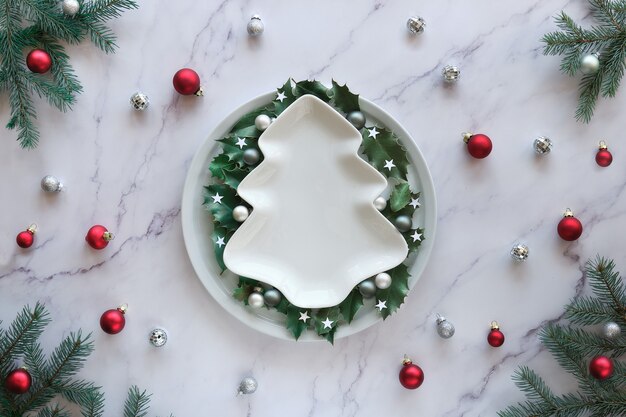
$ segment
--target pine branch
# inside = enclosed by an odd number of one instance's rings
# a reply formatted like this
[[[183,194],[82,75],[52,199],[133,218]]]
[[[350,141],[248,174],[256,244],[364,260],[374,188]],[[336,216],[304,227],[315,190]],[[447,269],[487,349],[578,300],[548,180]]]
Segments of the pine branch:
[[[20,312],[11,325],[8,331],[5,332],[0,339],[0,372],[4,375],[14,357],[24,354],[29,346],[31,341],[39,338],[44,329],[50,322],[47,312],[42,304],[37,303],[32,311],[28,305]]]
[[[127,399],[126,400],[124,408],[124,417],[146,417],[149,406],[150,396],[145,390],[140,392],[137,386],[132,386],[129,390]]]
[[[620,277],[619,273],[615,271],[615,264],[613,260],[609,260],[598,256],[595,260],[591,261],[586,264],[585,272],[589,279],[590,285],[594,293],[600,302],[604,303],[611,307],[618,314],[623,316],[626,312],[626,291]]]
[[[77,43],[81,39],[80,27],[76,25],[68,24],[67,19],[60,13],[58,4],[49,1],[33,0],[20,0],[19,3],[22,11],[27,19],[32,21],[44,31],[55,37],[60,38],[70,43]]]
[[[91,16],[93,19],[101,22],[115,18],[120,17],[123,11],[139,8],[137,2],[133,0],[96,0],[89,3],[85,4],[82,14]]]
[[[57,405],[53,407],[47,407],[43,408],[38,412],[37,417],[70,417],[70,413],[66,411],[61,408]]]
[[[588,297],[581,297],[573,300],[566,308],[566,318],[570,320],[571,323],[579,325],[588,325],[603,324],[615,320],[615,311],[611,308],[607,306],[596,298]]]

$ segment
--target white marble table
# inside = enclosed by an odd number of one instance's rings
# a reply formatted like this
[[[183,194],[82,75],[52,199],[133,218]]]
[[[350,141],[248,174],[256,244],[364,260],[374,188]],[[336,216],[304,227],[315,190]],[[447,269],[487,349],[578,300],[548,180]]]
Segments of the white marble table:
[[[153,393],[152,412],[182,416],[492,416],[502,407],[522,397],[509,378],[519,364],[530,364],[563,392],[574,386],[537,342],[537,327],[560,316],[564,304],[581,290],[583,262],[598,253],[615,258],[621,270],[626,271],[625,237],[626,213],[623,107],[626,103],[624,88],[615,99],[601,101],[591,125],[578,124],[573,118],[578,82],[558,73],[558,58],[541,56],[540,36],[555,27],[551,17],[563,8],[589,23],[584,1],[468,2],[352,2],[210,2],[148,0],[113,23],[121,47],[116,55],[106,56],[87,44],[68,49],[85,89],[73,112],[62,116],[42,102],[38,107],[42,144],[34,151],[21,151],[12,132],[2,131],[0,150],[2,213],[0,220],[0,316],[6,323],[25,303],[45,302],[54,320],[42,340],[48,350],[71,330],[93,331],[97,349],[81,374],[103,386],[107,394],[107,416],[119,416],[128,385],[137,384]],[[429,163],[438,194],[439,224],[435,248],[426,272],[400,312],[382,324],[332,345],[285,342],[260,334],[239,323],[218,306],[196,278],[184,249],[180,220],[181,190],[191,158],[217,122],[243,101],[277,87],[287,78],[337,79],[389,111],[412,133]],[[172,74],[183,65],[198,69],[207,95],[202,99],[178,97],[171,85]],[[459,136],[467,129],[485,132],[495,141],[493,154],[483,162],[469,159]],[[127,328],[117,337],[106,336],[97,326],[100,313],[125,301],[130,305]],[[426,372],[426,382],[418,391],[403,390],[396,378],[403,353],[409,353]],[[579,242],[564,243],[554,229],[565,207],[573,208],[586,227]],[[86,230],[94,223],[105,224],[118,236],[105,251],[92,251],[83,240]],[[16,249],[14,235],[35,220],[40,226],[36,247],[26,252]],[[434,313],[444,313],[456,324],[457,334],[447,342],[435,335]],[[68,189],[59,196],[43,195],[38,180],[49,173],[63,178]],[[485,340],[490,320],[499,320],[508,340],[501,349],[490,349]],[[146,333],[156,324],[170,331],[168,347],[157,351],[147,344]],[[439,71],[448,62],[460,65],[463,79],[453,88],[442,87]],[[600,169],[593,159],[600,138],[606,139],[616,159],[610,168]],[[262,15],[267,30],[258,42],[248,39],[244,25],[254,12]],[[234,397],[235,386],[246,374],[254,374],[261,387],[252,397]],[[530,245],[531,257],[525,265],[513,265],[507,252],[518,239]],[[415,40],[406,35],[405,21],[413,12],[426,18],[427,31]],[[556,146],[545,159],[535,158],[531,145],[536,135],[550,135]],[[144,115],[131,110],[127,98],[138,88],[150,95],[151,107]],[[2,95],[0,117],[3,124],[8,120],[7,99]]]

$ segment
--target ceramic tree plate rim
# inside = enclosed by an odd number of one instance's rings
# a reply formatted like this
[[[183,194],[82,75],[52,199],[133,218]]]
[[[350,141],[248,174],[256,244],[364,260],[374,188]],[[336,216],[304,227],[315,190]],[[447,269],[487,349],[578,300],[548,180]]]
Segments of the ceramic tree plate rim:
[[[232,297],[232,292],[237,283],[237,276],[228,270],[222,274],[213,253],[213,244],[211,237],[213,225],[209,214],[203,206],[203,187],[212,181],[208,167],[211,159],[220,152],[220,146],[216,140],[226,135],[234,124],[244,115],[271,102],[275,96],[275,92],[270,92],[245,103],[221,121],[197,152],[191,163],[183,190],[182,207],[182,223],[184,240],[189,257],[198,277],[207,290],[220,305],[233,316],[256,330],[272,336],[288,340],[294,339],[286,328],[284,315],[272,310],[251,308]],[[409,288],[413,288],[425,268],[434,244],[437,216],[435,191],[431,176],[424,158],[408,132],[386,112],[366,99],[359,98],[361,109],[368,118],[368,126],[378,121],[396,134],[406,149],[409,159],[409,181],[415,190],[421,192],[423,204],[416,214],[415,224],[426,229],[425,238],[415,257],[408,260],[410,273]],[[379,322],[382,318],[376,309],[368,305],[373,300],[366,300],[366,305],[357,314],[351,324],[343,324],[334,336],[337,339],[354,334]],[[307,331],[301,336],[299,341],[324,341],[313,331]],[[402,315],[402,308],[396,315]]]

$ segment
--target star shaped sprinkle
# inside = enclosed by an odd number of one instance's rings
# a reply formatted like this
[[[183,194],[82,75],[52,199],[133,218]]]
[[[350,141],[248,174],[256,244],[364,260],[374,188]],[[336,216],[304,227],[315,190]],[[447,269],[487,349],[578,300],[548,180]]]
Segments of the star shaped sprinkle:
[[[421,204],[419,200],[419,197],[415,198],[416,199],[411,198],[411,202],[408,204],[411,206],[415,209],[421,206]]]
[[[374,306],[380,310],[378,311],[381,311],[386,308],[387,308],[386,303],[386,301],[378,300],[378,304],[377,304]]]
[[[216,245],[221,248],[221,247],[225,245],[224,238],[225,237],[218,237],[216,241]]]
[[[333,321],[331,320],[327,317],[325,321],[322,321],[323,326],[324,324],[324,329],[331,329],[332,327]]]
[[[282,91],[278,91],[278,93],[276,99],[282,103],[285,98],[286,100],[286,96]]]
[[[307,311],[305,311],[300,313],[299,312],[300,316],[298,320],[299,320],[303,321],[305,324],[310,317]]]
[[[413,242],[420,241],[421,243],[423,235],[416,230],[415,230],[411,237],[413,240]]]
[[[375,127],[373,128],[368,130],[369,136],[370,137],[376,139],[376,137],[380,132],[377,131]]]
[[[222,201],[223,196],[220,196],[219,193],[217,193],[213,196],[210,197],[213,199],[213,203],[220,204],[221,204],[221,199]]]
[[[241,138],[237,137],[237,141],[235,145],[240,147],[240,149],[244,149],[242,148],[247,145],[244,138]]]
[[[386,164],[385,162],[384,168],[387,168],[390,172],[395,166],[394,162],[393,164],[393,159],[391,160],[385,160]]]

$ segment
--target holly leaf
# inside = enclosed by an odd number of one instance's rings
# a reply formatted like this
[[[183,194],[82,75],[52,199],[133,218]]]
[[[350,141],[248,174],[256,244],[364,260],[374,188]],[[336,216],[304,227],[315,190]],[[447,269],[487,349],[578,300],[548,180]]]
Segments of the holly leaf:
[[[349,323],[351,323],[359,309],[363,306],[363,297],[359,290],[355,288],[350,293],[346,298],[346,299],[339,304],[338,307],[343,318]]]
[[[277,305],[272,308],[274,308],[279,312],[285,314],[287,314],[288,310],[288,308],[292,306],[292,304],[285,298],[287,297],[282,296],[280,301]]]
[[[401,264],[387,272],[391,275],[392,283],[389,288],[382,290],[377,290],[376,295],[377,299],[384,301],[386,301],[386,307],[380,312],[384,320],[385,319],[396,311],[403,304],[404,300],[407,295],[409,290],[408,285],[408,279],[410,276],[407,266],[405,264]]]
[[[291,77],[283,86],[277,89],[277,93],[282,93],[286,97],[281,101],[274,99],[273,103],[275,110],[275,114],[278,116],[289,106],[297,99],[296,95],[294,93]]]
[[[230,135],[233,136],[258,138],[263,133],[256,128],[254,123],[257,116],[261,114],[266,114],[270,117],[276,117],[276,115],[273,103],[265,107],[257,109],[245,115],[231,128]]]
[[[215,227],[211,234],[211,239],[214,245],[214,251],[217,262],[220,267],[222,274],[227,268],[225,264],[223,260],[223,256],[225,245],[228,241],[232,235],[232,233],[225,229],[220,227]],[[217,243],[220,238],[224,238],[224,244],[217,245]]]
[[[334,344],[334,335],[338,326],[338,320],[340,315],[339,306],[333,306],[333,307],[321,309],[314,315],[313,320],[313,324],[316,331],[318,335],[325,337],[331,344]],[[330,328],[326,327],[323,322],[327,319],[333,321]]]
[[[407,158],[407,152],[400,143],[396,135],[386,129],[375,127],[379,133],[375,138],[370,136],[369,132],[370,128],[366,128],[362,129],[362,135],[363,139],[362,148],[362,152],[370,163],[380,172],[387,177],[391,177],[406,181],[409,162]],[[390,170],[384,167],[387,161],[391,161],[395,166]]]
[[[291,332],[295,339],[298,340],[302,333],[308,328],[308,324],[301,320],[299,320],[300,316],[300,313],[306,311],[310,316],[311,310],[301,309],[293,305],[288,306],[286,312],[287,316],[286,325],[287,329]]]
[[[237,196],[235,189],[225,184],[213,184],[205,187],[204,200],[204,205],[211,214],[215,223],[220,226],[228,230],[233,231],[237,229],[240,224],[233,219],[232,212],[235,207],[242,204],[243,200]],[[221,197],[221,199],[217,198],[217,202],[215,197]]]
[[[360,110],[359,103],[359,97],[357,94],[353,94],[345,84],[342,86],[338,84],[335,80],[332,80],[332,86],[330,90],[330,94],[333,102],[336,107],[346,114],[351,112]]]
[[[254,280],[244,277],[239,277],[238,285],[233,291],[233,297],[238,300],[241,301],[246,305],[248,305],[248,298],[250,295],[258,285],[258,281]]]
[[[389,205],[393,212],[397,212],[402,209],[408,205],[411,199],[411,192],[410,187],[408,183],[403,181],[399,183],[394,187],[389,200],[390,204]]]
[[[232,169],[224,171],[224,183],[235,189],[239,186],[240,182],[251,172],[249,168],[236,167]]]
[[[418,229],[413,229],[403,233],[402,234],[406,241],[409,249],[409,253],[413,253],[418,249],[425,238],[424,235],[424,229],[420,228],[416,228]],[[418,238],[416,234],[422,235]]]
[[[246,150],[250,148],[254,148],[258,149],[258,141],[253,138],[233,135],[229,135],[221,139],[216,140],[220,142],[223,150],[223,154],[227,155],[230,160],[236,162],[241,168],[245,165],[243,161],[243,154]],[[237,146],[236,144],[239,139],[244,139],[246,143],[243,147]]]
[[[225,170],[230,170],[234,169],[237,165],[237,163],[229,158],[229,157],[226,153],[222,153],[213,158],[213,159],[209,165],[209,171],[211,172],[212,176],[221,180],[224,181],[226,177]]]
[[[308,94],[311,94],[324,101],[325,102],[329,102],[330,98],[328,94],[328,89],[323,84],[318,81],[311,81],[307,80],[305,81],[301,81],[296,83],[295,88],[295,95],[298,97]]]

